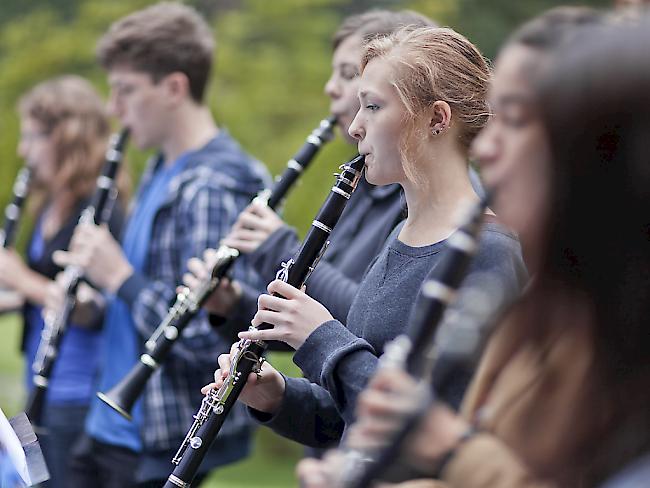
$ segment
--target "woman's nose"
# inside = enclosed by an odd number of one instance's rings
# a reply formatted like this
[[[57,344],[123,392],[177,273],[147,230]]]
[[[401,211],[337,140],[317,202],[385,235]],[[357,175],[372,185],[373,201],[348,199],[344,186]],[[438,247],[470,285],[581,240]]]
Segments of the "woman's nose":
[[[353,120],[348,129],[348,134],[355,139],[359,140],[363,139],[365,135],[365,131],[363,127],[360,119],[360,115],[361,111],[359,110],[355,116]]]

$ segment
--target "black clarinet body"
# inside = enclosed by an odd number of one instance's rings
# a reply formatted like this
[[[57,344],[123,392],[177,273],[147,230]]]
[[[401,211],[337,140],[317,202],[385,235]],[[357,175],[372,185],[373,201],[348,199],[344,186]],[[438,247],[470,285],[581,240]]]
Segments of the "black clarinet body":
[[[450,305],[455,302],[460,287],[468,271],[479,244],[479,235],[487,204],[486,198],[472,208],[468,217],[463,225],[449,237],[444,257],[421,287],[420,294],[412,312],[407,330],[386,346],[384,355],[380,358],[379,367],[401,368],[418,381],[423,398],[422,403],[428,405],[430,401],[431,375],[439,356],[440,351],[434,339],[439,328],[447,318],[445,313]],[[396,459],[403,440],[414,426],[418,417],[409,419],[384,450],[363,452],[356,450],[346,451],[347,460],[342,477],[343,485],[350,488],[368,487]],[[443,386],[433,384],[434,391]],[[440,376],[435,379],[443,380]]]
[[[12,199],[5,209],[4,213],[5,217],[3,227],[0,231],[0,247],[7,249],[14,246],[21,217],[24,205],[28,195],[29,191],[32,174],[32,169],[25,165],[18,173],[14,182],[12,193]],[[9,289],[0,288],[0,295],[4,303],[8,305],[11,303],[18,309],[22,300],[19,294]]]
[[[107,393],[99,392],[98,397],[126,418],[130,419],[133,406],[144,390],[147,381],[164,361],[175,342],[187,325],[196,315],[203,304],[230,270],[239,256],[238,250],[222,245],[217,249],[216,260],[213,266],[210,278],[202,282],[193,291],[185,288],[178,294],[175,302],[150,338],[145,342],[145,352],[141,356],[139,361],[124,378]],[[302,173],[310,164],[323,145],[332,139],[336,118],[330,117],[321,121],[319,126],[307,138],[303,146],[288,162],[284,171],[276,180],[272,188],[263,191],[255,198],[274,210],[279,206]]]
[[[17,231],[25,201],[29,192],[32,171],[29,167],[25,166],[19,172],[16,177],[13,187],[13,192],[12,199],[5,209],[5,217],[3,229],[0,232],[0,246],[6,249],[12,247],[15,242]]]
[[[65,268],[64,272],[65,292],[64,299],[60,307],[56,312],[48,314],[44,319],[45,324],[32,368],[34,374],[33,379],[34,386],[28,398],[26,409],[26,413],[33,425],[38,428],[51,375],[57,360],[61,342],[67,329],[69,319],[75,305],[77,287],[83,277],[83,270],[77,266],[70,265]],[[123,157],[123,152],[128,139],[129,133],[128,129],[123,129],[120,133],[113,136],[106,153],[104,165],[100,174],[97,179],[96,189],[90,202],[81,215],[79,223],[92,223],[99,225],[109,221],[110,217],[117,194],[115,183],[116,176]]]
[[[236,354],[231,363],[231,368],[221,388],[208,392],[204,399],[187,436],[172,461],[176,465],[164,488],[189,488],[205,455],[216,437],[246,383],[249,374],[260,370],[267,344],[262,341],[241,340]],[[315,219],[296,256],[283,265],[277,277],[297,288],[301,287],[310,275],[327,246],[329,236],[363,173],[364,156],[358,156],[341,167],[342,171],[337,177],[337,181]],[[264,323],[259,325],[257,329],[270,329],[272,325]]]

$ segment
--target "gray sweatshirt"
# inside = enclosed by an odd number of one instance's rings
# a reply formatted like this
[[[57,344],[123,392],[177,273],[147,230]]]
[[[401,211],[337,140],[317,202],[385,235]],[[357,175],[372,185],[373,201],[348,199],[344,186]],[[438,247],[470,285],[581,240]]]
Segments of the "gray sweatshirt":
[[[372,375],[385,344],[405,330],[410,313],[421,285],[440,260],[440,253],[446,244],[446,240],[424,247],[411,247],[398,240],[399,226],[390,236],[385,247],[367,273],[351,306],[345,325],[336,320],[328,321],[316,329],[294,355],[294,361],[303,371],[305,378],[286,378],[285,395],[279,412],[271,416],[249,409],[254,418],[281,434],[298,442],[315,447],[324,447],[337,443],[346,424],[353,422],[356,399]],[[515,236],[497,223],[491,222],[485,224],[481,234],[481,245],[463,286],[471,285],[473,275],[491,272],[499,273],[510,294],[516,294],[527,280],[519,243]]]

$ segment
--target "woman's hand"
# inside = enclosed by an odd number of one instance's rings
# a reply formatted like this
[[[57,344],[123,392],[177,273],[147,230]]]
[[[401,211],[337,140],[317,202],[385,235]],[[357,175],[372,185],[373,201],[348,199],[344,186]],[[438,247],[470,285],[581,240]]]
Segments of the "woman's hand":
[[[334,488],[343,487],[343,483],[340,476],[345,467],[345,455],[340,450],[333,450],[327,452],[322,459],[306,458],[300,461],[296,468],[296,475],[299,480],[301,488]]]
[[[83,269],[86,277],[99,288],[115,294],[120,287],[133,273],[133,268],[127,260],[120,245],[110,233],[107,225],[79,224],[75,229],[68,251],[57,251],[53,253],[53,261],[60,266],[77,265]]]
[[[20,256],[14,249],[10,249],[0,248],[0,287],[14,290],[18,290],[17,286],[28,272],[29,269]]]
[[[13,249],[0,248],[0,287],[16,293],[5,294],[0,301],[0,310],[11,310],[14,306],[19,305],[26,301],[36,305],[42,305],[44,300],[45,288],[50,280],[46,277],[29,268],[17,252]]]
[[[268,294],[259,295],[258,304],[258,311],[252,321],[253,326],[257,326],[263,323],[268,323],[274,326],[271,330],[251,330],[238,333],[240,338],[255,340],[273,340],[285,342],[295,349],[299,348],[316,328],[334,318],[325,307],[302,291],[280,280],[275,280],[268,285]],[[274,292],[281,296],[273,296]]]
[[[253,201],[239,216],[236,222],[228,235],[221,243],[236,249],[245,254],[254,252],[271,234],[284,225],[284,223],[276,213],[265,204],[259,202]]]
[[[341,488],[346,485],[340,477],[345,471],[346,458],[342,451],[337,450],[330,451],[321,459],[305,458],[298,463],[296,470],[296,474],[300,482],[301,488]],[[444,488],[445,485],[433,480],[423,479],[419,479],[396,484],[379,482],[372,484],[373,488]]]
[[[51,316],[52,317],[61,309],[65,296],[65,290],[66,286],[65,281],[65,275],[63,272],[59,272],[56,276],[54,280],[50,281],[46,287],[45,294],[45,300],[42,312],[43,317]]]
[[[217,287],[204,303],[203,306],[208,312],[223,317],[228,317],[239,301],[242,293],[241,286],[235,281],[231,282],[228,278],[224,277],[220,281]],[[209,279],[216,261],[217,251],[214,249],[209,249],[204,252],[202,259],[196,258],[191,258],[188,262],[188,272],[183,275],[183,282],[191,291],[204,282]]]
[[[239,401],[259,411],[270,414],[275,414],[279,408],[284,397],[285,385],[284,377],[273,367],[268,362],[264,361],[262,365],[259,373],[250,373],[246,384],[238,398]],[[230,354],[221,354],[218,359],[219,368],[214,373],[215,382],[204,386],[201,390],[203,394],[207,394],[209,390],[216,388],[220,388],[223,384],[230,371],[231,363],[232,358],[237,354],[239,343],[235,343],[231,348]]]
[[[426,389],[429,385],[417,385],[413,378],[403,371],[389,368],[380,368],[364,390],[359,396],[357,406],[357,422],[350,428],[347,440],[350,448],[365,450],[373,450],[383,448],[401,427],[405,419],[419,410],[427,400]],[[455,447],[469,426],[464,420],[443,404],[435,402],[428,410],[424,418],[410,436],[404,447],[407,451],[404,457],[411,460],[414,465],[424,469],[428,467],[433,469],[437,460],[444,454]]]

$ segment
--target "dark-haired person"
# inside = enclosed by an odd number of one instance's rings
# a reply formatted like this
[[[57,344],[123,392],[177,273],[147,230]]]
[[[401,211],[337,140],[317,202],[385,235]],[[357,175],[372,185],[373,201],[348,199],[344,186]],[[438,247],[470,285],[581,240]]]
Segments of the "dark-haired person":
[[[89,203],[104,161],[110,129],[104,102],[88,81],[77,76],[67,75],[43,81],[24,94],[19,101],[20,129],[19,155],[32,170],[32,188],[29,198],[30,207],[36,214],[24,261],[15,251],[0,249],[0,286],[19,292],[25,302],[23,312],[24,326],[22,348],[25,358],[26,389],[33,389],[33,367],[44,326],[42,311],[47,302],[48,291],[60,269],[52,260],[54,251],[67,248],[82,211]],[[39,425],[45,429],[39,437],[51,477],[46,486],[54,488],[68,486],[67,476],[68,452],[83,430],[83,422],[96,387],[95,382],[98,366],[97,354],[101,346],[101,335],[98,329],[102,319],[101,310],[93,306],[94,298],[88,287],[82,287],[82,302],[88,304],[85,317],[74,313],[74,324],[62,340],[57,363],[51,375]],[[126,181],[122,172],[119,181],[120,199],[114,207],[109,225],[112,232],[118,235],[123,221],[123,203],[129,196],[124,194]]]
[[[279,280],[273,281],[267,289],[282,296],[262,295],[253,324],[265,322],[275,325],[272,329],[241,332],[240,337],[251,339],[282,340],[297,349],[294,359],[307,378],[286,378],[266,364],[259,377],[252,375],[239,400],[252,407],[254,416],[280,433],[308,445],[323,446],[339,440],[342,429],[353,421],[356,399],[374,370],[385,343],[403,331],[421,284],[443,255],[448,237],[456,231],[459,215],[466,206],[479,202],[467,172],[469,144],[487,119],[486,93],[491,72],[479,51],[465,38],[449,28],[400,29],[390,36],[373,40],[364,47],[359,86],[360,109],[348,130],[358,141],[359,152],[366,155],[366,178],[373,184],[399,183],[404,191],[409,210],[406,222],[396,228],[363,279],[344,325],[333,318],[324,306],[304,293]],[[469,277],[487,271],[501,274],[511,293],[515,293],[526,277],[517,238],[491,217],[481,233],[481,245]],[[218,359],[221,369],[215,373],[217,386],[227,372],[230,358],[224,354]]]
[[[650,96],[645,88],[650,84],[649,25],[647,17],[637,26],[593,26],[578,32],[545,60],[547,68],[532,85],[525,75],[530,64],[513,57],[515,44],[507,47],[498,59],[492,95],[496,115],[475,144],[487,185],[496,187],[499,215],[517,230],[535,278],[520,303],[515,306],[493,336],[466,400],[462,419],[438,404],[430,409],[424,422],[409,442],[405,459],[421,471],[436,474],[450,487],[643,487],[648,482],[650,442],[650,404],[647,318],[650,311],[650,250],[648,213],[638,211],[650,206],[649,152],[645,137],[650,127]],[[398,413],[382,406],[392,396],[409,397],[410,378],[386,372],[360,401],[358,426],[350,430],[357,445],[378,440],[369,427],[379,417]],[[614,230],[602,233],[602,222],[616,222]],[[313,473],[314,464],[302,467]],[[317,483],[306,483],[311,488],[322,486]]]
[[[89,280],[115,298],[110,303],[104,328],[105,342],[100,389],[105,392],[119,381],[137,361],[143,344],[166,314],[188,260],[218,242],[250,199],[268,183],[265,169],[246,154],[226,131],[217,127],[203,99],[213,59],[214,41],[209,26],[193,8],[175,3],[161,3],[136,12],[115,22],[99,42],[98,57],[107,74],[111,91],[110,106],[122,125],[130,128],[133,142],[138,148],[160,150],[160,155],[152,159],[141,181],[121,244],[109,236],[104,228],[88,225],[76,230],[70,252],[57,255],[59,264],[76,263],[83,267]],[[130,423],[96,398],[90,408],[85,434],[74,453],[72,486],[130,486],[136,481],[143,486],[161,486],[169,474],[171,457],[181,443],[201,398],[198,386],[208,378],[216,355],[228,347],[201,316],[189,325],[160,370],[151,378]],[[249,452],[250,425],[242,409],[230,418],[222,436],[208,456],[198,477],[204,476],[209,469],[244,457]]]

